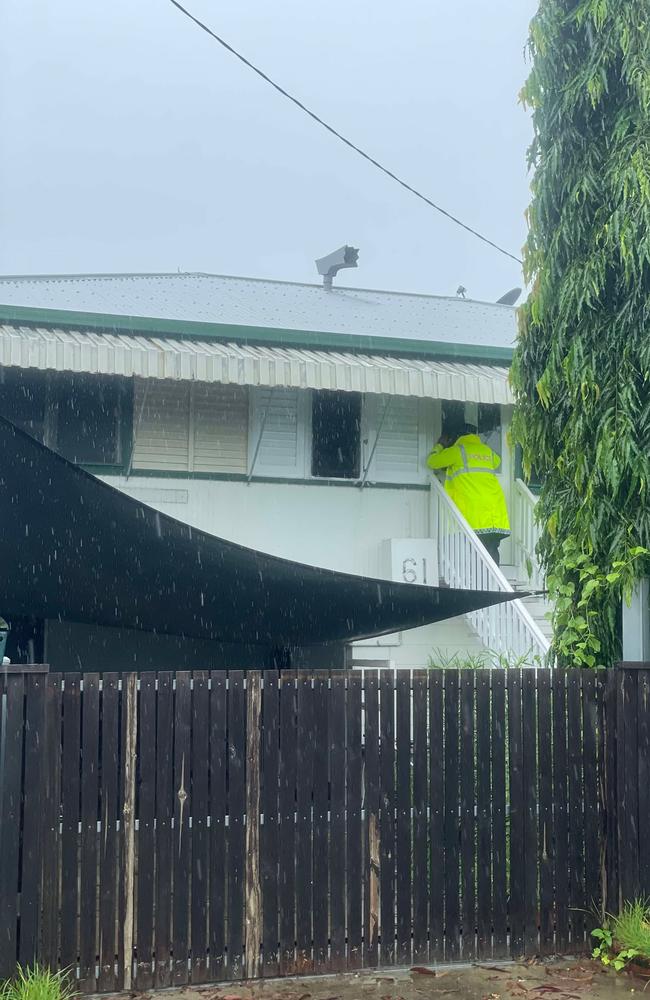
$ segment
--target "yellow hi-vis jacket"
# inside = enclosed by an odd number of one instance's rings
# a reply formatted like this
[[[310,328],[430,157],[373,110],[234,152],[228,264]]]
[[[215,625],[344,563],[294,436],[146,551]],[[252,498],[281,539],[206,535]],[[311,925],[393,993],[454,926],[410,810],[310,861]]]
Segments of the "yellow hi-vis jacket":
[[[445,490],[473,529],[478,532],[492,532],[509,533],[510,527],[505,497],[495,471],[500,466],[500,457],[484,444],[476,434],[467,434],[458,438],[454,445],[443,449],[441,445],[436,446],[428,458],[427,463],[432,470],[446,469]]]

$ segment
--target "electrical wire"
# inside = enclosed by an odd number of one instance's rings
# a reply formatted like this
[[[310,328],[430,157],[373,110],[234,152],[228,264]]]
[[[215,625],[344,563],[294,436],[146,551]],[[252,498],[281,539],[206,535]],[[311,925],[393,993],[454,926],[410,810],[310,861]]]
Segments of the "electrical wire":
[[[433,201],[401,178],[343,135],[312,111],[297,98],[287,91],[205,24],[196,17],[177,0],[170,0],[171,4],[201,29],[282,95],[289,100],[318,124],[383,173],[426,204],[466,231],[505,256],[522,265],[522,260],[452,214]]]

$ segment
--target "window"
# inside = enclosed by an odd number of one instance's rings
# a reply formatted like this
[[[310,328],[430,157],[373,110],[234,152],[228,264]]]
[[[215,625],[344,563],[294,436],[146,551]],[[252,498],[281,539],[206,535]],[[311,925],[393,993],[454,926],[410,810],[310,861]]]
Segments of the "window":
[[[248,430],[248,394],[246,389],[238,386],[166,381],[152,379],[136,381],[134,407],[134,439],[133,468],[162,471],[235,474],[245,474],[247,466]]]
[[[47,387],[44,373],[26,373],[21,370],[0,369],[0,414],[37,439],[43,442],[45,423],[45,404]]]
[[[492,451],[501,456],[502,452],[501,409],[499,405],[485,404],[479,404],[478,409],[478,431],[482,441],[490,447]]]
[[[56,403],[56,450],[67,459],[78,464],[99,465],[115,465],[121,462],[122,449],[120,420],[122,411],[123,391],[119,381],[73,376],[61,377],[54,386]]]
[[[254,475],[280,478],[303,479],[305,475],[305,453],[308,393],[288,388],[277,387],[268,389],[258,389],[252,392],[251,404],[251,436],[249,444],[249,469]]]
[[[428,479],[426,458],[432,446],[433,401],[411,397],[367,395],[364,402],[362,465],[365,472],[365,463],[369,461],[368,482],[407,484],[427,483]]]
[[[357,479],[360,472],[361,394],[326,391],[319,391],[313,393],[312,404],[312,476],[320,478],[334,478]]]

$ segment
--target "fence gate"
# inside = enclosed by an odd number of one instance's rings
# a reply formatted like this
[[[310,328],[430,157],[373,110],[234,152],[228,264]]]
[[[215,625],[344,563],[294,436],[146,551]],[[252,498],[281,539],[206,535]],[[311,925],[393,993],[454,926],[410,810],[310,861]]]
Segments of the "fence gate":
[[[600,899],[604,852],[619,842],[605,835],[605,804],[618,793],[605,779],[603,763],[613,755],[615,734],[605,723],[605,705],[616,702],[615,671],[486,670],[275,672],[8,675],[3,680],[0,756],[0,976],[11,976],[17,961],[72,968],[83,991],[139,990],[211,981],[584,950]],[[636,772],[647,809],[648,719],[645,706],[637,722],[647,752]],[[618,770],[628,784],[627,755],[634,753],[626,722],[625,757]],[[648,675],[633,688],[647,696]],[[634,838],[629,816],[625,844]]]

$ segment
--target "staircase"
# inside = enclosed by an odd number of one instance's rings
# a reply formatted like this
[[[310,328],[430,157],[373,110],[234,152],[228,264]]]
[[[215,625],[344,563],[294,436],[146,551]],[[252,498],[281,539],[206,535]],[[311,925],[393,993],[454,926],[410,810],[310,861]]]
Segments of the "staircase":
[[[437,478],[433,477],[431,483],[431,537],[437,539],[440,584],[455,588],[497,591],[511,593],[522,590],[543,588],[543,580],[537,566],[535,550],[537,528],[534,521],[534,506],[536,499],[523,483],[517,480],[515,509],[513,513],[513,541],[516,562],[506,573],[495,564],[459,510],[449,498]],[[543,598],[535,597],[512,601],[465,616],[485,648],[513,662],[524,661],[531,664],[544,664],[550,647],[550,627],[545,615],[548,608]]]

